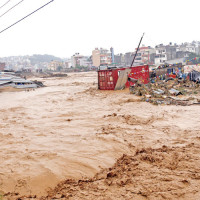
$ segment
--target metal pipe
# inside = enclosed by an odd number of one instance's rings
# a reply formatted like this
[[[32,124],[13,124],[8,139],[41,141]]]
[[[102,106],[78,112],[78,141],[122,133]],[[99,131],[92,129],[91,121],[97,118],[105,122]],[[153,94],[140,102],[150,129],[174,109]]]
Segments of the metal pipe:
[[[138,48],[137,49],[134,57],[132,63],[130,67],[132,67],[134,62],[137,55],[137,53],[141,43],[144,36],[144,32],[143,34],[138,45]]]

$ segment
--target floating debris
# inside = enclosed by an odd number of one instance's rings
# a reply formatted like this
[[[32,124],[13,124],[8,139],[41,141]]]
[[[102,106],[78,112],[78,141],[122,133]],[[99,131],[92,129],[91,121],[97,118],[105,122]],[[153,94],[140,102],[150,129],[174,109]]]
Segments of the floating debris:
[[[173,95],[177,95],[175,96],[180,95],[183,94],[179,91],[173,88],[169,90],[169,93]]]
[[[58,77],[66,77],[69,75],[66,73],[47,73],[41,78],[45,78]]]

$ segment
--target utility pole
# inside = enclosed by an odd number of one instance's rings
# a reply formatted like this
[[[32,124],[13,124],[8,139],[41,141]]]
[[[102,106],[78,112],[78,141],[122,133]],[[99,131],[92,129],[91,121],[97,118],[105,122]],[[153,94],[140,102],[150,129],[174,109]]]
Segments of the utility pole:
[[[143,34],[138,45],[138,47],[135,54],[132,62],[130,67],[132,67],[134,62],[137,55],[137,53],[139,49],[141,43],[144,36],[144,32]]]

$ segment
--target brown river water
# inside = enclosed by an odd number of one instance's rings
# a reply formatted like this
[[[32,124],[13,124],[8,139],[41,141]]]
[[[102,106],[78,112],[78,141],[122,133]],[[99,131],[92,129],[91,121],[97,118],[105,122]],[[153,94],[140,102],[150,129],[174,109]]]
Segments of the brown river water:
[[[119,91],[97,91],[97,72],[88,72],[86,73],[71,73],[68,77],[41,79],[47,87],[37,89],[33,91],[7,92],[0,92],[0,193],[7,199],[27,198],[43,199],[145,199],[182,199],[199,200],[200,198],[200,106],[155,106],[145,102],[141,102],[127,90]]]

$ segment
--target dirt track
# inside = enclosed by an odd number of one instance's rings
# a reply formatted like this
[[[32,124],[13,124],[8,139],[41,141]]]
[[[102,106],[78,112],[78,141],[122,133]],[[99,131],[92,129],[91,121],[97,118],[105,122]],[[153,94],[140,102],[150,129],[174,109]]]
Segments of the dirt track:
[[[0,189],[5,198],[15,199],[29,197],[48,199],[54,198],[73,199],[171,199],[195,200],[200,199],[200,117],[200,106],[183,107],[179,106],[154,106],[148,103],[142,103],[127,91],[97,91],[96,73],[87,73],[71,74],[66,78],[56,78],[48,79],[45,83],[48,87],[29,92],[5,93],[0,94],[1,115],[0,122],[0,143],[1,147],[0,154],[1,161],[0,172]]]

